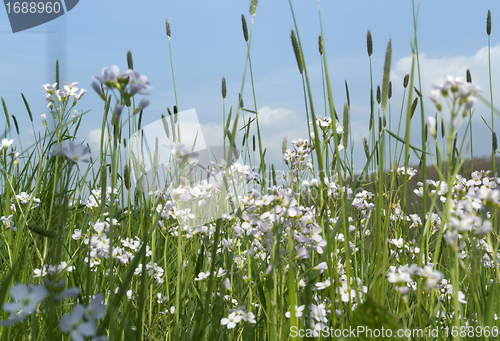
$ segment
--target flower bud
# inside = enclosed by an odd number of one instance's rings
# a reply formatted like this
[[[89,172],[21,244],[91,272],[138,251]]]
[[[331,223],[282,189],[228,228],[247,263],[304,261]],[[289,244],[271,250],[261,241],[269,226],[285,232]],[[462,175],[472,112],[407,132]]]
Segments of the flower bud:
[[[428,116],[427,119],[430,132],[433,137],[435,137],[437,136],[436,125],[436,121],[434,117],[430,116]]]
[[[41,120],[45,128],[46,127],[47,129],[48,125],[46,118],[46,115],[44,114],[41,115]]]

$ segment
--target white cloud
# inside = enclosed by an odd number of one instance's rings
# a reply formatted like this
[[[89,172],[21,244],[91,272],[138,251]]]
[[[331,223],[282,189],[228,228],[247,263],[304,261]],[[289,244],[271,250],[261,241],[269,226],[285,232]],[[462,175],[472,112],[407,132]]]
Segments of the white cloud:
[[[428,94],[432,91],[432,84],[439,84],[443,82],[448,75],[456,77],[464,77],[468,68],[471,73],[473,83],[483,89],[482,97],[489,98],[489,80],[488,57],[488,48],[484,47],[471,56],[447,56],[439,58],[430,58],[424,53],[419,54],[420,68],[420,73],[422,81],[422,93],[425,98],[424,106],[434,112],[434,107],[432,103],[428,98]],[[401,95],[402,91],[400,86],[405,74],[411,70],[412,57],[408,56],[400,59],[394,65],[391,77],[393,84],[397,84],[395,87],[395,92]],[[492,87],[495,95],[500,93],[500,45],[491,48],[492,76]],[[480,115],[484,113],[484,105],[476,106],[477,112],[475,116],[475,121],[481,121]],[[414,84],[419,85],[416,79]],[[415,66],[415,74],[418,69]]]

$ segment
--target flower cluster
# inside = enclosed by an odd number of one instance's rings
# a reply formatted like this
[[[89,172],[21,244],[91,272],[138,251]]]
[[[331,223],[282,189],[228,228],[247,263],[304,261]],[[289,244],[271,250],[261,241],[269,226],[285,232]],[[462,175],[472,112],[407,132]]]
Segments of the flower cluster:
[[[48,102],[47,108],[51,108],[52,110],[54,102],[62,103],[67,102],[71,97],[73,100],[73,107],[88,90],[82,89],[77,94],[78,86],[78,82],[74,82],[69,85],[66,81],[63,88],[56,90],[57,83],[51,84],[47,83],[43,85],[43,89],[45,92],[45,98]]]
[[[429,263],[421,268],[416,264],[409,265],[403,265],[398,268],[391,266],[387,275],[388,282],[395,284],[395,290],[399,292],[402,296],[408,294],[410,288],[416,291],[417,287],[416,279],[420,279],[424,280],[425,290],[428,291],[436,287],[445,276],[439,271],[435,270],[433,264]]]
[[[292,174],[292,183],[295,184],[298,182],[299,178],[304,171],[308,169],[312,172],[313,170],[313,164],[311,158],[309,158],[311,152],[314,148],[314,145],[308,140],[298,139],[300,140],[293,140],[292,143],[293,149],[286,149],[283,155],[283,160],[285,164],[289,166]],[[286,175],[284,174],[284,175],[286,179]]]
[[[67,262],[63,261],[58,265],[50,265],[44,264],[41,269],[37,268],[33,270],[34,274],[34,278],[40,277],[44,277],[48,275],[53,275],[58,274],[64,271],[71,272],[73,271],[75,267],[71,265],[72,266],[68,266]]]
[[[323,137],[326,142],[330,141],[333,136],[334,130],[338,136],[338,141],[340,141],[340,138],[344,132],[344,128],[342,124],[338,121],[336,121],[334,126],[332,119],[329,117],[316,116],[316,124],[321,130],[323,134]],[[338,147],[340,152],[344,149],[343,145],[339,143]],[[313,131],[310,132],[311,140],[314,140],[315,136]],[[311,120],[310,125],[314,124]]]
[[[227,318],[222,318],[221,321],[221,325],[224,325],[229,329],[235,328],[238,323],[243,321],[248,322],[252,324],[256,324],[255,315],[251,312],[247,312],[244,306],[241,306],[236,309],[229,309],[230,313]]]
[[[429,97],[435,104],[438,111],[441,111],[442,107],[441,102],[441,96],[447,98],[450,94],[454,96],[458,101],[458,106],[465,105],[465,114],[472,107],[476,100],[476,94],[482,90],[478,87],[470,83],[465,81],[465,79],[460,77],[456,78],[449,75],[446,80],[443,84],[433,84],[434,89],[429,96]]]
[[[122,72],[118,66],[112,64],[111,68],[105,67],[103,68],[101,77],[94,76],[93,78],[101,84],[94,82],[92,84],[93,89],[99,94],[104,101],[106,101],[106,96],[102,91],[101,87],[106,90],[112,90],[117,89],[121,96],[121,102],[115,107],[115,119],[120,117],[124,105],[130,106],[130,100],[135,94],[149,95],[144,91],[152,89],[150,82],[147,77],[134,70],[129,69],[123,72]],[[146,107],[151,103],[146,99],[142,99],[136,107],[136,112],[138,112]]]
[[[411,167],[406,168],[403,166],[404,167],[399,167],[396,171],[397,174],[402,176],[403,175],[407,174],[408,175],[408,179],[410,179],[417,174],[417,170]]]

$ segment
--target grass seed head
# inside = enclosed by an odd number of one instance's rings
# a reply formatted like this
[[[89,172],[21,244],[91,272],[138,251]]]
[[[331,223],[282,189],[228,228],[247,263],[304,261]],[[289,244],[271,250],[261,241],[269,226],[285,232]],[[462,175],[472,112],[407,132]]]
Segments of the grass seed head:
[[[372,39],[371,30],[368,30],[367,33],[367,48],[368,56],[371,57],[373,52],[373,44]]]
[[[491,12],[492,11],[488,10],[487,19],[486,31],[488,36],[491,34]]]
[[[346,103],[344,106],[343,119],[343,145],[346,149],[348,141],[349,123],[349,107]]]
[[[171,31],[169,21],[168,19],[165,20],[166,28],[166,33],[168,37],[169,41],[171,37]]]
[[[133,60],[131,51],[130,49],[127,53],[127,60],[128,68],[132,70],[133,70]]]
[[[244,15],[243,14],[241,15],[242,27],[243,33],[245,41],[248,42],[248,31],[246,19]]]
[[[369,148],[368,146],[368,142],[366,138],[367,137],[363,137],[363,144],[366,157],[369,158],[370,156]]]
[[[296,35],[294,30],[292,28],[291,33],[291,37],[292,45],[296,59],[300,74],[303,74],[303,65],[301,56],[299,46]]]
[[[130,190],[130,174],[129,169],[127,163],[124,168],[124,183],[127,190]]]
[[[252,0],[250,6],[250,13],[254,18],[256,10],[258,4],[258,0]]]
[[[388,95],[389,82],[390,78],[390,73],[392,54],[392,44],[391,40],[389,40],[386,51],[384,66],[383,78],[382,85],[382,100],[381,98],[382,105],[382,109],[385,113],[387,103]]]
[[[418,97],[416,97],[413,102],[411,108],[411,118],[409,119],[412,119],[414,115],[418,102]]]
[[[224,76],[222,79],[222,96],[223,100],[225,100],[227,93],[226,80]]]

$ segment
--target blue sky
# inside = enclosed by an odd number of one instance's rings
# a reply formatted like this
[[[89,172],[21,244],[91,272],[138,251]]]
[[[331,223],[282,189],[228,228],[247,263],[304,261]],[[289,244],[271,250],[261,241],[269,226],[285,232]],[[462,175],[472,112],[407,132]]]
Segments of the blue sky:
[[[164,19],[169,18],[172,31],[171,43],[179,106],[181,110],[196,108],[208,144],[218,144],[222,119],[221,77],[226,76],[228,87],[227,107],[236,105],[244,69],[246,48],[241,29],[241,14],[245,14],[250,25],[249,0],[190,1],[84,0],[65,15],[51,22],[20,33],[11,33],[6,11],[0,11],[0,39],[2,47],[0,95],[5,99],[9,112],[17,117],[21,124],[21,135],[24,142],[33,138],[33,131],[20,95],[22,91],[30,103],[37,129],[43,128],[38,118],[43,113],[48,114],[41,85],[55,80],[55,60],[59,59],[61,67],[61,81],[78,82],[80,87],[89,90],[80,103],[78,110],[92,110],[83,123],[80,139],[91,131],[100,128],[102,115],[102,102],[90,87],[92,75],[99,75],[103,67],[115,64],[126,70],[126,51],[132,50],[136,70],[148,76],[154,89],[149,97],[152,105],[145,110],[144,124],[154,122],[175,104]],[[381,83],[384,53],[387,42],[391,38],[393,49],[391,78],[394,85],[393,114],[398,114],[401,101],[403,76],[410,68],[410,40],[413,33],[412,1],[391,0],[383,1],[363,1],[322,1],[321,8],[324,34],[336,109],[340,112],[345,101],[344,80],[348,82],[350,90],[353,137],[355,143],[356,169],[362,167],[364,159],[360,139],[368,133],[369,101],[369,62],[366,51],[366,33],[369,28],[373,33],[374,51],[372,59],[375,85]],[[493,26],[491,38],[494,94],[500,94],[500,30],[496,19],[500,12],[500,2],[481,0],[471,2],[446,1],[421,2],[418,33],[424,95],[429,94],[432,83],[443,80],[446,75],[463,76],[467,67],[472,71],[473,82],[485,90],[484,95],[488,95],[486,19],[487,10],[492,10]],[[278,161],[283,136],[289,140],[308,137],[301,83],[289,37],[293,22],[288,1],[260,1],[257,8],[251,52],[257,102],[263,127],[264,142],[271,160]],[[321,72],[317,41],[320,32],[317,1],[300,1],[293,2],[317,109],[321,113],[322,99]],[[479,116],[492,117],[484,105],[478,104],[475,116],[475,150],[486,154],[491,146],[491,139]],[[250,83],[246,82],[244,96],[245,105],[251,108],[252,101]],[[427,99],[424,105],[429,115],[434,115],[434,107]],[[414,125],[412,133],[417,136],[421,127]],[[0,128],[6,121],[0,114]]]

